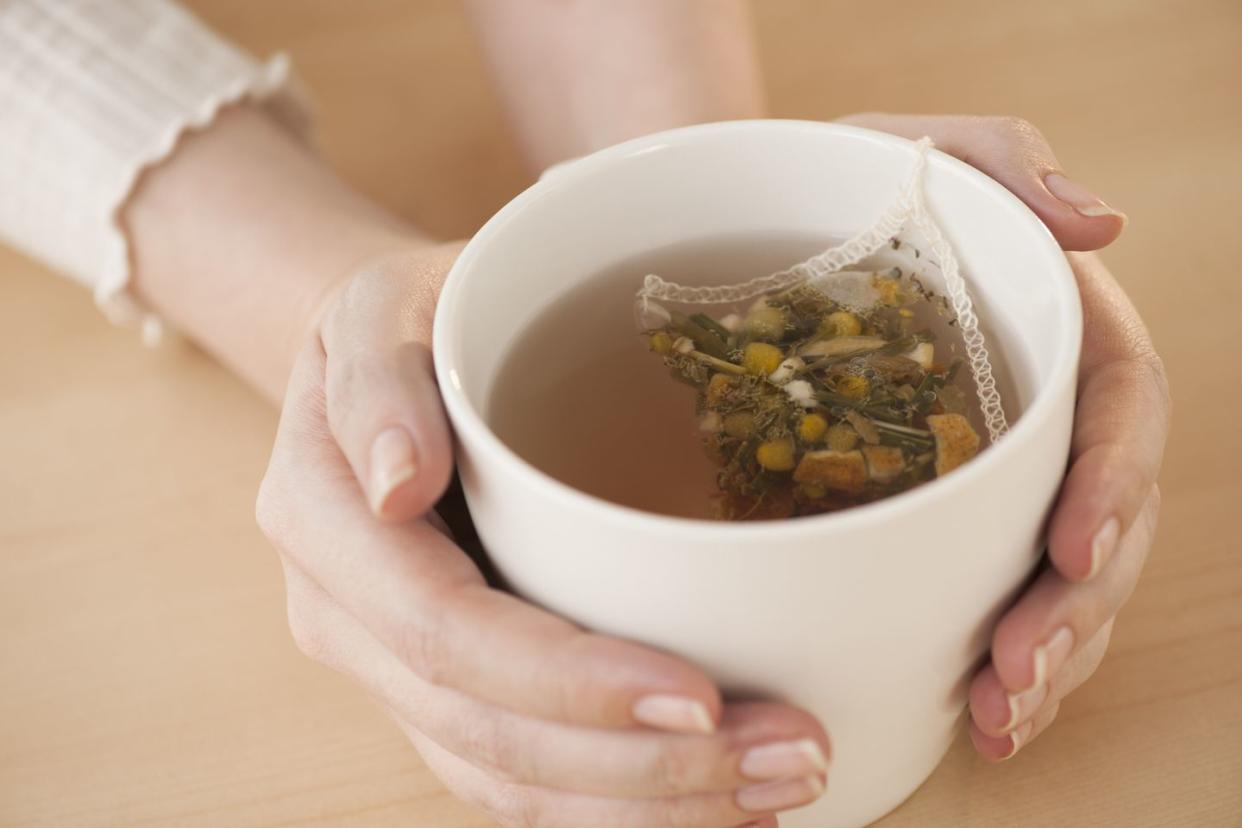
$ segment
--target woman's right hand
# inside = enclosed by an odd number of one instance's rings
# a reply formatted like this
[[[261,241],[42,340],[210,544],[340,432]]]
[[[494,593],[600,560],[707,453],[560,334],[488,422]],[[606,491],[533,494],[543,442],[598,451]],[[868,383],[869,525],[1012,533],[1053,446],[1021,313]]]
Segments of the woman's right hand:
[[[429,346],[432,314],[440,284],[459,248],[448,246],[388,254],[357,269],[336,293],[299,356],[286,393],[277,439],[257,503],[258,522],[279,553],[287,580],[289,623],[296,643],[305,654],[352,677],[384,704],[430,766],[456,795],[481,807],[506,826],[722,828],[739,825],[775,826],[775,812],[807,803],[823,792],[829,741],[819,723],[803,711],[775,703],[724,704],[711,679],[691,664],[634,643],[591,633],[489,586],[431,509],[451,478],[451,443],[433,376]]]

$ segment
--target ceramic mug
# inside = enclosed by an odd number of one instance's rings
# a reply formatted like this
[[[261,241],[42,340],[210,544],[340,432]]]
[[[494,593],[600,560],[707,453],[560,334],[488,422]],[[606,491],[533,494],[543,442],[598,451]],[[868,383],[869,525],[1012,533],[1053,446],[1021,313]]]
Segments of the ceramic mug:
[[[742,234],[850,236],[876,219],[914,167],[915,146],[902,138],[844,125],[789,121],[753,121],[700,125],[636,139],[565,165],[511,201],[468,243],[447,278],[435,319],[434,354],[441,391],[460,444],[459,465],[467,501],[484,546],[512,587],[528,599],[591,629],[661,647],[704,667],[725,689],[787,700],[818,716],[834,745],[829,790],[820,801],[781,817],[784,828],[851,828],[871,822],[897,806],[929,776],[958,732],[970,677],[987,649],[992,625],[1041,557],[1043,525],[1067,464],[1082,322],[1077,290],[1066,259],[1047,229],[1017,198],[978,170],[936,151],[930,157],[924,188],[931,213],[955,248],[995,355],[1006,368],[1013,391],[1006,403],[1013,427],[998,443],[946,477],[885,500],[833,514],[780,521],[727,523],[659,516],[610,503],[567,487],[520,459],[488,429],[488,397],[507,348],[539,313],[585,277],[637,254],[687,240]]]

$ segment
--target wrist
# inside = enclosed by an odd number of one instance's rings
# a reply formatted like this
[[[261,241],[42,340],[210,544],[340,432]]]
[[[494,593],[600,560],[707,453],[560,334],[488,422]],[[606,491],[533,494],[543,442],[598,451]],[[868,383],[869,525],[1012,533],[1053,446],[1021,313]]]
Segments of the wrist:
[[[392,251],[432,244],[417,231],[353,190],[302,144],[258,108],[243,106],[224,111],[209,128],[186,136],[169,160],[146,174],[123,212],[133,251],[134,289],[139,298],[176,328],[208,350],[271,399],[280,399],[295,353],[340,285],[362,261]]]
[[[360,274],[377,269],[388,269],[391,263],[416,261],[439,247],[436,242],[417,234],[384,233],[380,232],[353,239],[333,258],[346,264],[334,272],[324,272],[321,278],[303,280],[298,296],[290,304],[284,335],[278,345],[280,352],[284,354],[284,363],[291,368],[300,350],[312,339],[320,337],[325,321],[340,302],[343,295]]]

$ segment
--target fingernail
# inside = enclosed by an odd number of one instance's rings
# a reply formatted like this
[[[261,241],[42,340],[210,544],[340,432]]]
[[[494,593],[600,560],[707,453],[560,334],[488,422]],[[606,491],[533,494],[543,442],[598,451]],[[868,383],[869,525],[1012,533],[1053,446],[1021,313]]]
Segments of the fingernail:
[[[369,500],[372,511],[379,516],[391,492],[398,486],[414,477],[417,472],[415,447],[412,438],[407,430],[396,425],[381,431],[371,446]]]
[[[827,759],[821,747],[815,740],[808,738],[762,745],[751,748],[743,756],[739,767],[741,773],[748,778],[759,780],[784,779],[826,772],[827,768]]]
[[[1051,173],[1044,178],[1045,185],[1052,195],[1068,205],[1081,215],[1088,217],[1116,216],[1125,224],[1129,218],[1123,213],[1114,209],[1089,190],[1059,173]]]
[[[1074,638],[1073,632],[1067,625],[1055,631],[1044,643],[1036,647],[1033,654],[1034,680],[1023,693],[1034,691],[1046,684],[1049,676],[1056,673],[1064,663],[1072,650]]]
[[[1086,577],[1087,580],[1093,578],[1112,554],[1118,542],[1120,530],[1119,520],[1115,517],[1110,517],[1097,532],[1092,540],[1090,569]]]
[[[737,792],[736,801],[740,809],[751,812],[769,812],[782,810],[812,802],[824,793],[825,785],[819,776],[809,776],[802,778],[763,783],[742,788]]]
[[[635,720],[648,726],[667,731],[696,734],[712,734],[716,729],[707,707],[699,701],[687,698],[665,695],[650,695],[639,699],[634,705],[632,713]]]
[[[1028,721],[1010,734],[1010,741],[1011,747],[1009,752],[1000,758],[1006,760],[1013,757],[1023,746],[1029,738],[1033,727],[1033,722]]]
[[[1040,708],[1047,696],[1048,685],[1044,683],[1020,693],[1007,693],[1007,700],[1009,708],[1009,720],[1002,729],[1002,733],[1012,731],[1027,720]]]

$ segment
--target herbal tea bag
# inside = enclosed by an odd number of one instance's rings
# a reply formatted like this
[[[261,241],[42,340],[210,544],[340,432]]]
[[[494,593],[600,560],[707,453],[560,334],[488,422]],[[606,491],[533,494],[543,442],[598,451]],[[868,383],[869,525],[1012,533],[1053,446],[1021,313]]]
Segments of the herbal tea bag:
[[[926,209],[921,190],[930,139],[922,139],[910,181],[877,223],[859,235],[787,270],[731,285],[687,286],[648,274],[635,302],[637,324],[650,347],[670,368],[674,378],[696,387],[701,441],[717,464],[719,515],[727,519],[777,518],[831,511],[895,494],[946,473],[974,457],[982,444],[981,431],[994,443],[1008,428],[986,346],[954,253]]]

